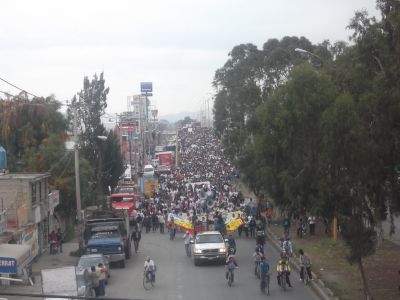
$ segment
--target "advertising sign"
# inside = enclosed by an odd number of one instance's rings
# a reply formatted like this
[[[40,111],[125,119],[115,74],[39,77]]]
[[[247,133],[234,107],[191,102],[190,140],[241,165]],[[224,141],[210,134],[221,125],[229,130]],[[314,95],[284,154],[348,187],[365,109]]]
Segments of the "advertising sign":
[[[140,84],[141,90],[141,94],[143,95],[152,96],[152,82],[141,82]]]
[[[0,275],[1,273],[10,274],[15,274],[19,273],[16,271],[18,270],[17,265],[17,261],[15,258],[1,257],[0,258]]]

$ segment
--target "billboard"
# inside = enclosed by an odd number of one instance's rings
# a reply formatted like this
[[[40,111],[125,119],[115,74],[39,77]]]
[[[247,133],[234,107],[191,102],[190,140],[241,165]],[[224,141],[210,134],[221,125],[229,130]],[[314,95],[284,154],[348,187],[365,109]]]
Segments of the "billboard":
[[[142,95],[151,96],[152,96],[152,82],[142,82],[140,83],[141,93]]]

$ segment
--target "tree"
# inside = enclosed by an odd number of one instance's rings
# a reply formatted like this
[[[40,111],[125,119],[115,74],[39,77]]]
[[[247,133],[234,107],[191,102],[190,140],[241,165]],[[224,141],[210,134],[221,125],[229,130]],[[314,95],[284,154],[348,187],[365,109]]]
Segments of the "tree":
[[[70,121],[73,117],[73,110],[76,109],[80,136],[79,142],[82,155],[88,160],[90,164],[95,170],[96,178],[90,181],[96,182],[96,188],[100,196],[103,193],[104,189],[102,182],[101,142],[98,137],[106,134],[104,127],[101,122],[101,116],[105,113],[105,109],[107,106],[107,95],[110,89],[105,87],[105,80],[102,72],[99,77],[95,74],[90,81],[88,77],[84,77],[83,88],[72,100],[71,106],[75,109],[69,108],[68,113]]]
[[[50,172],[49,184],[52,188],[60,190],[60,205],[57,209],[61,211],[67,217],[74,215],[75,209],[75,187],[74,174],[73,153],[65,148],[65,142],[67,139],[67,121],[59,110],[62,105],[51,96],[46,98],[35,98],[29,101],[24,95],[20,95],[8,100],[0,100],[0,128],[2,129],[0,137],[0,144],[6,147],[9,164],[9,170],[12,172]],[[81,159],[80,163],[81,167],[81,178],[82,182],[88,182],[87,174],[94,173],[87,164],[85,160]],[[88,198],[87,185],[82,185],[82,203],[89,202]]]
[[[109,131],[106,142],[104,143],[104,147],[100,148],[102,149],[103,157],[102,174],[103,192],[106,192],[107,187],[113,188],[117,186],[121,176],[125,172],[124,164],[118,137],[111,131]]]

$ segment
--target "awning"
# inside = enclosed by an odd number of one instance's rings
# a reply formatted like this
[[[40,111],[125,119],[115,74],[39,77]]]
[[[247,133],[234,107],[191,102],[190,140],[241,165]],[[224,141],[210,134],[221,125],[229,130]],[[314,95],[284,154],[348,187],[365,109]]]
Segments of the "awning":
[[[2,273],[7,274],[5,273],[12,274],[18,274],[18,268],[23,268],[30,259],[30,252],[31,248],[29,245],[13,244],[0,244],[0,274]]]

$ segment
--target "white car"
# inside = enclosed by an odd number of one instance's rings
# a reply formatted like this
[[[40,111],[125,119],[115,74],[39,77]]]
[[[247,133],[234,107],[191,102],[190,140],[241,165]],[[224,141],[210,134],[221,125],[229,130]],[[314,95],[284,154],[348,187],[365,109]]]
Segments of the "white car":
[[[194,264],[197,266],[200,261],[216,261],[220,263],[225,263],[227,255],[227,249],[226,242],[220,232],[216,231],[206,231],[197,234],[195,238],[191,243],[192,244]]]
[[[146,165],[144,166],[143,175],[146,177],[153,177],[154,175],[154,167],[151,165]]]

